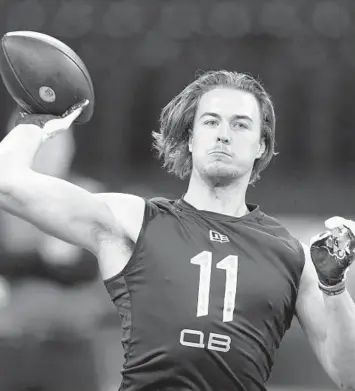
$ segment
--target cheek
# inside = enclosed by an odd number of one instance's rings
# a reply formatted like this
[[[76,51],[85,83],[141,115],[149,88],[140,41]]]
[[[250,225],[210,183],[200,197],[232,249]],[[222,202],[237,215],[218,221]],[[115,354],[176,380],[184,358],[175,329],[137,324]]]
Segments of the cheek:
[[[248,158],[253,159],[255,159],[259,149],[259,139],[252,138],[247,135],[237,135],[233,141],[234,146],[234,150],[236,154],[236,156]]]
[[[198,133],[193,137],[192,141],[191,148],[194,154],[198,154],[199,155],[203,154],[203,153],[214,145],[213,138],[206,131],[203,135]]]
[[[239,149],[242,150],[250,152],[257,151],[259,147],[259,139],[253,136],[246,133],[242,133],[240,134],[236,134],[234,139],[233,142],[234,146]]]

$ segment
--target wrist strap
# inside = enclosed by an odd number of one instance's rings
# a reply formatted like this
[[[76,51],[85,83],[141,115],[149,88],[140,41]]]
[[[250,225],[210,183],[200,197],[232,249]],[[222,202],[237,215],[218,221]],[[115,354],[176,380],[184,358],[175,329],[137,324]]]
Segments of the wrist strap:
[[[345,279],[344,279],[338,283],[337,284],[332,286],[326,285],[319,281],[318,282],[319,289],[324,293],[331,296],[336,295],[338,295],[344,292],[346,288],[345,281]]]

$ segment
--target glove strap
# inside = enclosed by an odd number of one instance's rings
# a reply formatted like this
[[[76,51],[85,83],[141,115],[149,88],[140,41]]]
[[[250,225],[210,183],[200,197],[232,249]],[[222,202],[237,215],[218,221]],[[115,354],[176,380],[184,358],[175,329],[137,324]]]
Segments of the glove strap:
[[[338,295],[344,292],[346,288],[345,281],[345,279],[344,279],[338,283],[337,284],[332,286],[326,285],[319,281],[318,282],[319,289],[324,293],[330,296]]]

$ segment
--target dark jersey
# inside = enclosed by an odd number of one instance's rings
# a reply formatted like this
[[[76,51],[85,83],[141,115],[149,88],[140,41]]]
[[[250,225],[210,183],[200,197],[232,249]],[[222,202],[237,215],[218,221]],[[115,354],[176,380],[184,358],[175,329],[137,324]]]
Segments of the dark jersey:
[[[159,198],[146,201],[144,222],[132,257],[121,273],[104,282],[108,291],[122,318],[123,345],[125,352],[125,362],[122,372],[123,379],[120,390],[134,391],[153,390],[169,391],[184,390],[207,391],[245,391],[264,390],[273,364],[274,353],[293,318],[298,288],[304,264],[304,255],[301,244],[276,220],[262,213],[257,206],[249,205],[250,213],[240,218],[195,209],[183,200],[171,201]]]

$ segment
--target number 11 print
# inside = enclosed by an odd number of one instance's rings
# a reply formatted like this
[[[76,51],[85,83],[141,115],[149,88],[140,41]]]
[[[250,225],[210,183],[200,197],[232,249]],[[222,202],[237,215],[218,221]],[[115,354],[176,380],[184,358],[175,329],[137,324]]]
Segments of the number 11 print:
[[[222,269],[226,271],[226,277],[223,312],[223,322],[228,322],[233,320],[233,315],[235,307],[235,300],[237,284],[238,270],[238,256],[234,255],[229,255],[216,264],[217,269]],[[203,251],[190,260],[192,264],[200,266],[200,271],[199,286],[197,304],[197,317],[208,315],[209,306],[210,288],[212,265],[212,253],[207,251]]]

